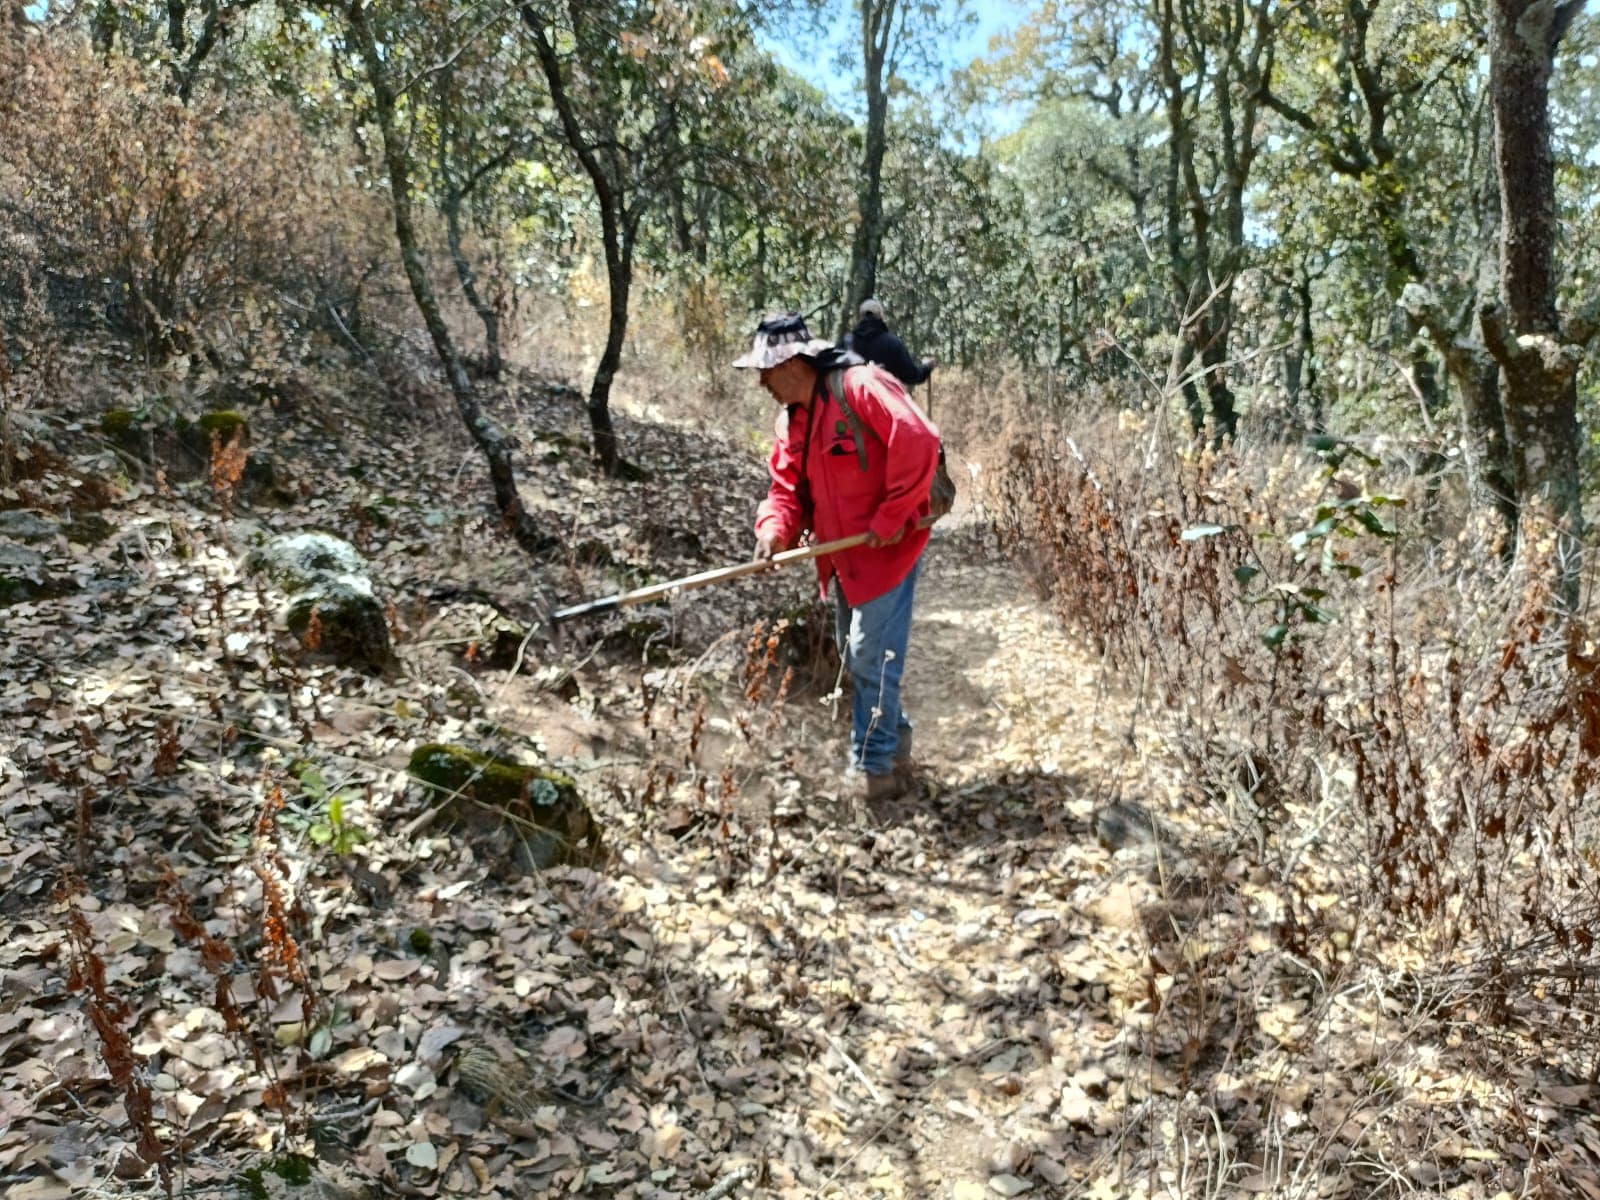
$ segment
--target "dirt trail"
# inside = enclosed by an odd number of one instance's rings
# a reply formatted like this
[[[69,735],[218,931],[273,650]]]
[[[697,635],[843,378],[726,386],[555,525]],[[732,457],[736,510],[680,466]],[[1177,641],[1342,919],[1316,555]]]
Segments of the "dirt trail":
[[[1117,706],[1098,689],[1096,665],[1058,626],[973,528],[940,530],[925,562],[907,674],[907,699],[918,728],[919,788],[896,805],[869,814],[829,773],[804,781],[810,802],[789,833],[788,862],[770,885],[677,901],[653,910],[660,931],[678,930],[703,972],[743,976],[746,992],[770,997],[785,1035],[769,1050],[806,1099],[797,1111],[794,1094],[756,1140],[794,1172],[802,1194],[824,1194],[830,1182],[852,1196],[975,1197],[1029,1181],[1039,1194],[1097,1177],[1105,1129],[1071,1125],[1109,1095],[1115,1111],[1130,1099],[1120,1014],[1143,993],[1134,874],[1093,838],[1093,811],[1121,793]],[[843,742],[843,716],[832,726],[791,727],[794,759],[832,761]],[[730,929],[727,966],[693,932],[709,925]],[[673,867],[671,853],[643,872],[642,883]]]
[[[1069,638],[1038,602],[1014,568],[983,544],[982,533],[973,526],[955,526],[937,535],[925,560],[905,687],[913,717],[919,722],[918,753],[946,782],[966,782],[1005,770],[1028,769],[1047,774],[1094,773],[1104,769],[1106,754],[1094,726],[1110,715],[1094,663],[1083,646]]]

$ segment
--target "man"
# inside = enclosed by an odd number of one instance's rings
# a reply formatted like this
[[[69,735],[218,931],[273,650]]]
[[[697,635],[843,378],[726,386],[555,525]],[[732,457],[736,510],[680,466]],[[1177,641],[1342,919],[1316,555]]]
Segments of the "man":
[[[868,800],[888,799],[901,792],[913,736],[900,697],[919,562],[930,535],[919,523],[930,513],[929,492],[939,458],[940,435],[891,374],[812,336],[799,313],[771,316],[757,328],[751,350],[733,365],[758,370],[761,386],[782,406],[771,460],[769,493],[757,510],[757,559],[796,546],[807,529],[821,542],[867,532],[867,545],[816,560],[824,596],[833,591],[839,649],[854,686],[851,768],[865,775]],[[842,395],[834,395],[830,382],[842,367]]]
[[[858,323],[842,342],[843,347],[869,362],[883,366],[909,388],[926,382],[936,364],[932,358],[924,359],[920,364],[914,361],[903,341],[887,328],[883,306],[880,301],[870,298],[862,303],[858,311]]]

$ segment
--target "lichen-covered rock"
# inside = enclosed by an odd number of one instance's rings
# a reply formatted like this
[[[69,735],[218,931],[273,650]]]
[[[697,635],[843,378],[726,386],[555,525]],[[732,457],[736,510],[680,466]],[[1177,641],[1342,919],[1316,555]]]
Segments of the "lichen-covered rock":
[[[478,853],[497,851],[521,870],[544,869],[568,863],[590,864],[598,858],[601,841],[600,829],[579,796],[574,779],[563,773],[451,745],[427,744],[414,750],[407,770],[440,798],[452,797],[440,816],[465,828]]]
[[[347,542],[327,534],[305,532],[277,537],[252,552],[247,561],[249,569],[264,576],[281,590],[293,594],[310,588],[323,581],[341,577],[367,577],[368,566],[358,551]]]
[[[26,543],[34,543],[53,540],[62,529],[58,523],[30,510],[19,509],[0,512],[0,537]]]
[[[250,554],[246,567],[260,574],[290,596],[282,618],[306,650],[341,663],[383,669],[393,661],[386,605],[373,589],[363,557],[348,543],[326,534],[304,533],[276,537]]]
[[[329,657],[342,664],[384,668],[391,663],[393,655],[386,610],[366,578],[354,575],[324,576],[291,596],[284,612],[285,623],[308,651]]]

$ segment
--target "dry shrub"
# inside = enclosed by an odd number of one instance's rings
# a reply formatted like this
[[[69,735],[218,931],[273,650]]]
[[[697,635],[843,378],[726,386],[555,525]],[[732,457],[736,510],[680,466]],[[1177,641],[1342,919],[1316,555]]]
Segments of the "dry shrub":
[[[40,38],[9,86],[0,131],[12,167],[2,181],[10,206],[38,243],[46,265],[93,294],[95,280],[109,284],[109,295],[100,296],[117,323],[146,351],[161,354],[194,346],[199,321],[236,303],[248,284],[279,278],[299,228],[298,165],[310,156],[290,116],[274,110],[203,116],[184,107],[145,69],[126,61],[98,62],[72,45]]]
[[[1278,942],[1331,977],[1349,966],[1351,946],[1405,947],[1408,960],[1427,962],[1434,983],[1468,997],[1477,1019],[1506,1022],[1536,1005],[1546,1053],[1580,1044],[1568,1037],[1594,1017],[1600,823],[1586,814],[1600,754],[1600,660],[1582,619],[1561,611],[1556,539],[1529,513],[1515,565],[1506,563],[1491,519],[1468,514],[1453,537],[1439,539],[1401,500],[1378,489],[1382,465],[1345,444],[1324,443],[1321,457],[1292,449],[1280,460],[1177,449],[1156,422],[1129,416],[1074,438],[1036,435],[1015,440],[990,503],[999,533],[1064,620],[1087,635],[1112,671],[1163,713],[1167,744],[1177,752],[1192,798],[1229,819],[1232,851],[1270,868],[1282,900]]]
[[[0,89],[0,240],[28,250],[12,263],[34,314],[46,309],[69,324],[108,325],[153,359],[195,350],[266,392],[288,362],[303,357],[309,336],[319,333],[373,369],[414,322],[395,272],[386,203],[350,183],[349,160],[308,138],[287,106],[268,100],[231,99],[221,108],[186,107],[170,94],[156,69],[125,59],[101,60],[67,35],[1,35]]]

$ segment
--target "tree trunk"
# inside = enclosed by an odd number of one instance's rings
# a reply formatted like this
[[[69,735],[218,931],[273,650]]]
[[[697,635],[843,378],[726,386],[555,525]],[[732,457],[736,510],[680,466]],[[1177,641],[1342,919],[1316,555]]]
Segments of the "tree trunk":
[[[94,15],[91,20],[91,44],[102,59],[109,60],[120,24],[120,16],[115,0],[100,0],[96,5]]]
[[[594,452],[604,473],[615,478],[628,474],[631,469],[622,458],[609,410],[609,393],[620,359],[627,328],[634,231],[626,223],[637,219],[628,214],[624,178],[609,172],[582,130],[554,47],[536,10],[525,3],[520,10],[525,25],[533,36],[535,50],[567,142],[591,181],[599,212],[608,277],[609,311],[607,342],[591,386],[588,405]]]
[[[1224,325],[1212,333],[1201,355],[1205,370],[1205,385],[1210,408],[1213,444],[1218,448],[1237,436],[1237,415],[1234,397],[1229,384],[1227,358],[1228,328]]]
[[[1296,369],[1291,395],[1296,419],[1302,422],[1306,433],[1319,434],[1326,432],[1319,378],[1316,366],[1311,279],[1303,274],[1292,287],[1296,313],[1295,363]]]
[[[364,64],[373,95],[391,190],[391,203],[397,241],[412,294],[446,374],[462,420],[488,463],[494,496],[506,528],[525,552],[540,558],[558,545],[557,539],[541,534],[518,494],[510,444],[503,433],[483,411],[463,367],[424,269],[413,219],[409,160],[395,121],[396,95],[387,77],[363,6],[358,0],[347,8],[350,32]]]
[[[1445,351],[1445,361],[1461,392],[1470,495],[1475,506],[1493,509],[1504,522],[1508,535],[1506,553],[1513,551],[1518,522],[1518,497],[1515,474],[1511,461],[1502,400],[1502,374],[1499,364],[1479,338],[1457,337],[1455,352]],[[1499,246],[1501,234],[1501,203],[1497,170],[1491,154],[1484,157],[1484,177],[1478,191],[1479,242],[1476,291],[1479,306],[1500,295]],[[1473,332],[1477,315],[1469,309],[1460,316],[1465,335]]]
[[[1175,374],[1180,381],[1180,389],[1186,411],[1190,419],[1192,430],[1197,439],[1204,432],[1206,415],[1205,408],[1193,368],[1195,353],[1192,344],[1185,339],[1180,339],[1174,357]]]
[[[867,120],[861,182],[858,194],[858,219],[853,240],[849,283],[840,328],[841,335],[848,330],[862,301],[875,294],[877,268],[883,233],[882,168],[887,146],[888,82],[884,77],[898,0],[860,0],[867,104]]]
[[[498,379],[504,370],[500,342],[500,315],[493,305],[488,303],[477,286],[476,276],[471,263],[463,248],[460,214],[462,203],[462,196],[453,189],[448,189],[444,198],[443,208],[446,219],[449,250],[463,293],[485,328],[485,351],[484,372],[489,378]]]
[[[1461,372],[1458,379],[1462,400],[1462,414],[1468,465],[1468,483],[1473,506],[1494,509],[1504,522],[1509,533],[1517,528],[1517,491],[1510,459],[1501,396],[1501,374],[1499,364],[1480,347],[1472,364]]]
[[[631,287],[631,245],[620,244],[620,233],[608,224],[605,233],[609,302],[609,317],[606,343],[591,385],[588,407],[594,449],[601,468],[608,476],[619,477],[626,474],[609,410],[609,396],[612,383],[619,366],[627,330]]]
[[[1576,413],[1576,370],[1582,356],[1580,348],[1564,344],[1558,311],[1555,254],[1557,219],[1548,90],[1556,49],[1582,0],[1493,0],[1490,27],[1490,97],[1495,120],[1495,154],[1501,203],[1500,273],[1502,302],[1485,305],[1479,314],[1485,342],[1503,370],[1505,427],[1520,503],[1541,499],[1576,547],[1582,524]]]

